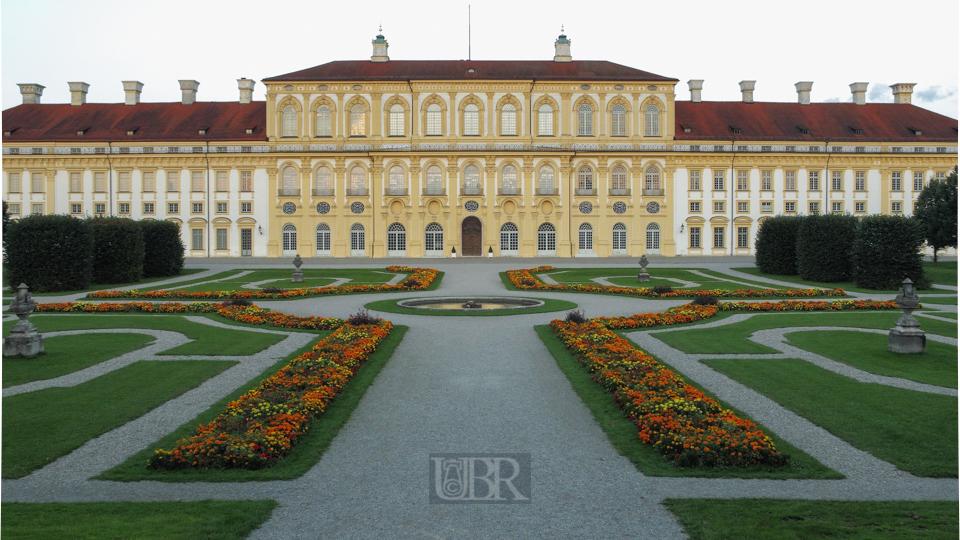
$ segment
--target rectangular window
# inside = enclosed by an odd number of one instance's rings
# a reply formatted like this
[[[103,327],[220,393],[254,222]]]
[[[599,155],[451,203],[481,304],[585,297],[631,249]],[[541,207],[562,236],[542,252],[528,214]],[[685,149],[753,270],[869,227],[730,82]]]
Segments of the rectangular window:
[[[82,214],[82,204],[80,203],[71,203],[71,213],[74,214]]]
[[[714,213],[723,213],[725,210],[725,203],[722,201],[717,201],[715,202],[714,203]]]
[[[796,212],[796,202],[785,202],[784,211],[787,213],[792,213]]]
[[[250,202],[241,202],[240,205],[240,212],[243,213],[252,213],[252,203]]]
[[[95,214],[96,214],[100,215],[105,214],[105,203],[95,203],[95,210],[94,208]]]
[[[761,190],[772,190],[772,171],[761,171]]]
[[[204,192],[204,184],[203,171],[191,171],[191,192]]]
[[[701,248],[701,227],[690,227],[690,248]]]
[[[216,212],[221,214],[229,212],[228,211],[228,203],[224,202],[217,202],[216,205]]]
[[[13,203],[9,204],[8,209],[9,213],[15,215],[19,215],[20,213],[20,204],[18,203]]]
[[[761,203],[761,211],[764,212],[772,212],[772,202],[768,201],[764,201],[762,202]]]
[[[737,227],[737,248],[749,248],[749,227]]]
[[[922,191],[924,186],[924,173],[917,170],[914,174],[914,180],[913,191]]]
[[[149,214],[151,215],[155,213],[155,203],[143,203],[143,213],[145,214]]]
[[[130,203],[128,202],[121,202],[119,203],[118,204],[118,214],[126,215],[130,214]]]
[[[82,180],[82,172],[70,172],[70,193],[80,193],[83,191]]]
[[[855,212],[860,213],[865,212],[865,203],[863,202],[856,202],[855,205]]]
[[[167,187],[167,192],[180,192],[180,175],[179,171],[166,171]]]
[[[100,193],[106,192],[106,173],[102,172],[94,172],[94,191]]]
[[[689,181],[690,185],[689,190],[701,190],[701,171],[697,170],[693,170],[695,171],[690,171],[690,179]]]
[[[240,171],[240,191],[244,192],[248,192],[253,191],[252,186],[252,171]]]
[[[41,203],[34,203],[32,206],[32,213],[35,214],[43,214],[43,204]]]
[[[942,172],[936,172],[935,175],[935,180],[940,182],[945,181],[946,177],[946,173]]]
[[[21,177],[20,173],[9,173],[8,178],[8,193],[19,193],[22,191],[21,182]]]
[[[714,171],[714,190],[724,190],[724,171]]]
[[[179,204],[177,203],[168,203],[168,211],[167,209],[168,214],[175,214],[179,213]]]
[[[833,191],[843,191],[842,171],[832,171],[832,185],[831,187]]]
[[[216,250],[228,250],[227,239],[227,234],[228,230],[224,228],[217,228],[216,231]]]
[[[221,192],[225,192],[229,190],[228,171],[216,171],[216,191]]]
[[[902,203],[900,202],[893,202],[891,205],[891,211],[894,213],[901,213],[902,211]]]
[[[203,229],[192,229],[192,246],[191,246],[193,250],[203,250]]]
[[[785,171],[785,187],[784,189],[788,191],[792,191],[796,190],[796,171]]]
[[[891,191],[901,191],[902,183],[902,177],[900,172],[892,172],[891,175]]]
[[[192,213],[196,214],[203,213],[203,203],[199,202],[195,202],[193,203],[192,204]]]
[[[724,239],[725,227],[714,227],[714,239],[713,248],[724,248]]]
[[[701,203],[697,201],[694,201],[690,202],[690,212],[693,213],[699,213],[701,210]]]
[[[130,192],[131,190],[130,172],[126,171],[118,172],[118,192]]]
[[[820,203],[818,202],[809,202],[809,214],[819,214],[820,212]]]
[[[748,212],[748,208],[749,206],[748,202],[742,201],[738,201],[737,204],[737,212],[742,213]]]
[[[748,171],[737,171],[737,190],[749,190],[748,175]]]
[[[832,202],[832,209],[831,207],[832,212],[837,214],[842,213],[842,209],[843,203],[841,202]]]
[[[865,191],[865,171],[856,171],[855,174],[855,191]]]
[[[43,193],[43,173],[32,173],[31,178],[31,193]]]
[[[155,192],[155,172],[142,172],[142,192]]]
[[[819,184],[819,171],[808,171],[809,190],[816,191],[820,189]]]

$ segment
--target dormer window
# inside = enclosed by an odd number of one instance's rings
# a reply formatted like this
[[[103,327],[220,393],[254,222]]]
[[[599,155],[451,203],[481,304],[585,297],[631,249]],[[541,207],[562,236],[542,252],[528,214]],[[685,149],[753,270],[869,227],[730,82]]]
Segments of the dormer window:
[[[863,135],[863,130],[858,128],[851,128],[855,135]]]
[[[133,136],[138,131],[139,127],[134,127],[132,128],[127,130],[126,133],[127,136]]]
[[[76,131],[77,136],[82,136],[90,129],[88,128],[83,128]]]
[[[741,129],[736,127],[730,126],[730,128],[734,134],[741,134]]]
[[[797,127],[799,131],[800,131],[802,135],[809,135],[809,130],[810,129],[798,126]]]
[[[205,129],[200,129],[199,131],[198,129],[198,134],[201,135],[205,135],[207,132],[207,130]]]
[[[255,128],[247,128],[245,131],[246,134],[253,134]]]
[[[5,130],[4,132],[4,136],[9,136],[13,134],[18,128],[11,128],[13,129]]]
[[[475,68],[467,68],[466,70],[466,74],[476,74],[477,72]]]
[[[918,136],[922,136],[922,130],[916,129],[911,129],[912,132],[913,130],[914,135]]]

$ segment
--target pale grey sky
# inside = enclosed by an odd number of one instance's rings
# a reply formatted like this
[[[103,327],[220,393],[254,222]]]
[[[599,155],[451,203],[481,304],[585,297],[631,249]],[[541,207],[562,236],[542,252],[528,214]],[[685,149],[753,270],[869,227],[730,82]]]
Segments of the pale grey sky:
[[[180,101],[179,79],[199,80],[199,101],[232,101],[238,98],[236,79],[246,77],[256,79],[255,99],[263,100],[262,79],[335,60],[369,59],[372,41],[381,22],[392,59],[466,59],[468,54],[467,5],[472,4],[472,58],[480,60],[520,60],[553,59],[553,45],[562,23],[571,41],[573,59],[608,60],[679,80],[676,99],[688,100],[687,79],[704,79],[703,100],[739,101],[739,80],[757,80],[755,100],[796,102],[795,82],[814,81],[812,101],[849,101],[851,82],[871,82],[868,101],[891,101],[890,83],[915,82],[914,104],[957,119],[958,113],[958,2],[954,0],[710,1],[656,2],[595,0],[590,2],[558,0],[552,2],[452,0],[445,1],[283,2],[223,0],[2,0],[0,7],[3,109],[22,103],[17,83],[38,83],[46,86],[42,103],[69,103],[68,80],[90,83],[89,102],[123,102],[122,79],[144,82],[142,101]]]

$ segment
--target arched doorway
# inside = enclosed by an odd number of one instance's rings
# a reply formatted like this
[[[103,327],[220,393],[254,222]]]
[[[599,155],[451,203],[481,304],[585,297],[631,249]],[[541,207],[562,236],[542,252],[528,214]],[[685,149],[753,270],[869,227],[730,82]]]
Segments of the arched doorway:
[[[393,223],[388,228],[388,239],[387,256],[406,256],[406,234],[405,227],[399,223]]]
[[[479,218],[474,216],[470,216],[462,221],[461,231],[462,256],[482,256],[482,224]]]
[[[556,256],[556,228],[550,223],[543,223],[538,227],[537,254],[539,256]]]
[[[292,223],[286,223],[282,229],[282,256],[294,256],[297,252],[297,229]]]
[[[646,253],[657,255],[660,253],[660,227],[655,223],[651,223],[647,226],[646,233],[646,241],[647,239]]]
[[[443,256],[443,229],[441,225],[435,222],[427,225],[425,233],[425,255],[429,257],[438,257]]]

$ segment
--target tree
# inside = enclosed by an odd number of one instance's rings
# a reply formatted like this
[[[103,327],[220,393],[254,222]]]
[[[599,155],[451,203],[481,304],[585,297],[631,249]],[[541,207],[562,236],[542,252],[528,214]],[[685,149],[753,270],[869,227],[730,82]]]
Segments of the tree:
[[[905,278],[910,278],[917,288],[927,288],[929,280],[924,277],[922,246],[924,240],[920,223],[915,219],[901,216],[883,215],[864,216],[858,223],[856,229],[856,237],[853,249],[854,279],[858,287],[876,290],[890,289],[897,290]]]
[[[957,247],[958,207],[958,169],[956,165],[945,181],[931,180],[919,196],[914,215],[920,222],[922,226],[923,235],[928,245],[934,249],[934,264],[937,264],[937,250],[946,247]]]

